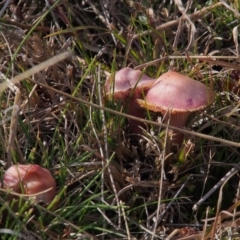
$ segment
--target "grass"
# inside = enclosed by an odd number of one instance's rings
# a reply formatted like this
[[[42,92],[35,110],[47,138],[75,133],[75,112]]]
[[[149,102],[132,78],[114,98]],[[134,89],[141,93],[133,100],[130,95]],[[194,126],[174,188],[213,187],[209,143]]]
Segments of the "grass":
[[[239,207],[239,178],[238,173],[240,132],[239,131],[239,92],[238,27],[240,7],[238,1],[195,1],[168,5],[165,1],[49,1],[49,6],[43,1],[27,3],[5,1],[6,9],[0,19],[1,34],[0,38],[1,90],[1,112],[0,141],[1,177],[9,163],[36,163],[50,170],[57,182],[56,196],[51,204],[37,203],[32,199],[21,195],[9,202],[7,191],[1,190],[0,201],[0,239],[230,239],[238,239]],[[180,146],[179,154],[170,150],[165,133],[170,129],[157,121],[156,116],[149,112],[146,116],[147,129],[142,136],[137,138],[130,131],[126,117],[126,107],[106,99],[104,88],[105,77],[126,66],[139,69],[149,76],[156,78],[171,68],[204,83],[214,90],[216,94],[214,103],[205,110],[192,114],[188,121],[185,131],[185,145]],[[229,177],[224,179],[218,189],[201,203],[196,212],[191,208],[234,167]],[[54,57],[52,64],[44,62],[67,50],[71,56],[60,61]],[[181,9],[194,18],[181,20]],[[35,66],[35,73],[27,72]]]

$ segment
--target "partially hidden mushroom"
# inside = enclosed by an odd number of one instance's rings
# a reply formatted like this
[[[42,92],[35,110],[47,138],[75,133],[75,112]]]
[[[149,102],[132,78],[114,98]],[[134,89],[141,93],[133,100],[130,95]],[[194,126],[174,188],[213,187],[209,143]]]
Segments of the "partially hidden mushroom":
[[[169,125],[180,128],[183,128],[190,114],[194,112],[202,110],[207,106],[213,102],[214,98],[214,93],[206,86],[202,83],[191,78],[183,75],[174,71],[168,71],[160,76],[156,81],[152,87],[148,91],[144,100],[140,99],[136,100],[138,104],[142,107],[154,112],[158,112],[162,114],[165,123],[169,121]],[[180,144],[183,138],[183,134],[172,131],[172,143]]]
[[[19,164],[17,165],[13,165],[9,168],[8,168],[4,174],[2,188],[8,190],[15,192],[20,194],[33,195],[36,201],[42,201],[46,203],[50,203],[55,196],[56,188],[56,183],[52,175],[49,170],[43,168],[36,164],[31,164],[25,165]]]
[[[151,78],[144,74],[139,70],[135,70],[131,68],[126,67],[116,72],[114,76],[108,76],[108,77],[105,83],[105,89],[106,95],[108,99],[113,98],[115,102],[121,102],[126,109],[127,107],[127,114],[137,117],[142,118],[144,117],[144,112],[142,108],[136,103],[135,99],[143,99],[147,91],[153,84],[157,80]],[[136,134],[141,134],[142,132],[141,128],[145,126],[140,122],[132,119],[128,119],[129,126],[132,132]]]

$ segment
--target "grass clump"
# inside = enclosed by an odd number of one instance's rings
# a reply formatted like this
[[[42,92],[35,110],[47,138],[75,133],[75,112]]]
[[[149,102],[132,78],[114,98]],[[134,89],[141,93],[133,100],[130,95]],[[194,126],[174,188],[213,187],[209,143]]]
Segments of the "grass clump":
[[[238,175],[240,134],[239,133],[239,102],[238,21],[240,7],[237,2],[191,1],[168,3],[164,1],[60,1],[25,1],[3,1],[4,11],[0,12],[0,45],[1,87],[5,86],[1,93],[1,112],[0,140],[1,177],[9,164],[21,164],[36,163],[50,170],[57,182],[56,196],[51,204],[36,203],[31,199],[21,196],[9,202],[7,192],[2,190],[0,198],[0,210],[1,214],[0,229],[1,239],[187,239],[227,239],[228,234],[233,238],[238,235],[239,215],[239,179]],[[155,78],[170,69],[180,72],[206,84],[216,92],[215,102],[204,111],[193,114],[187,123],[184,142],[177,151],[171,151],[166,132],[169,130],[156,122],[160,119],[151,113],[146,114],[146,130],[137,139],[128,127],[124,107],[105,98],[104,83],[107,76],[126,66],[142,70],[148,75]],[[63,60],[47,65],[13,83],[13,78],[65,51],[69,53]],[[217,190],[200,202],[198,201],[218,183]]]

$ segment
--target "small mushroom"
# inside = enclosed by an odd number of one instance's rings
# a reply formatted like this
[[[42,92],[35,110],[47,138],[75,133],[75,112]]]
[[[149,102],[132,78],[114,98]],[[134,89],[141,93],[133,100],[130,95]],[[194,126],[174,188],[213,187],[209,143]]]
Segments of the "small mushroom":
[[[3,180],[3,189],[10,189],[17,193],[29,195],[36,195],[35,198],[38,201],[42,201],[48,203],[52,201],[55,196],[56,187],[56,183],[49,170],[43,168],[36,164],[23,165],[19,164],[18,165],[14,165],[7,169],[4,175]]]
[[[143,98],[147,91],[153,84],[156,80],[147,76],[147,75],[143,74],[140,70],[136,70],[126,67],[116,72],[115,77],[109,76],[105,83],[105,89],[106,95],[108,99],[112,97],[117,102],[122,102],[123,106],[127,108],[127,114],[137,117],[142,118],[144,117],[144,113],[140,106],[134,101],[137,99],[143,99]],[[136,120],[128,119],[130,129],[134,133],[138,134],[143,133],[139,127],[139,126],[144,127],[142,123]]]
[[[166,123],[169,119],[169,125],[177,127],[182,129],[185,125],[186,121],[191,113],[197,111],[202,110],[208,105],[212,103],[214,99],[214,93],[202,83],[191,78],[178,73],[174,71],[168,71],[160,76],[149,90],[146,95],[145,100],[140,99],[136,100],[140,106],[154,112],[160,112],[164,116],[164,120]],[[179,144],[183,138],[183,134],[173,132],[173,138],[172,143]]]

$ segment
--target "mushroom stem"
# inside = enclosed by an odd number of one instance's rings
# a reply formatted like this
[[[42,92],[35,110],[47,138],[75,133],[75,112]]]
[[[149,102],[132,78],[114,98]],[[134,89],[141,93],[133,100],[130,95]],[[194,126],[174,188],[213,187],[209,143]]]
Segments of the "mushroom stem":
[[[144,118],[144,112],[142,108],[135,102],[135,98],[133,101],[133,98],[130,104],[129,108],[127,112],[127,114],[140,118]],[[145,127],[144,123],[140,122],[140,121],[128,118],[129,127],[132,133],[137,134],[142,134],[142,129],[140,129]]]
[[[185,125],[188,118],[190,114],[190,113],[187,112],[187,113],[179,115],[180,114],[173,114],[169,113],[165,114],[164,119],[164,123],[169,122],[169,125],[172,126],[179,128],[184,128]],[[169,129],[169,134],[171,138],[173,144],[180,144],[182,141],[184,137],[184,134],[176,131],[170,130]]]

